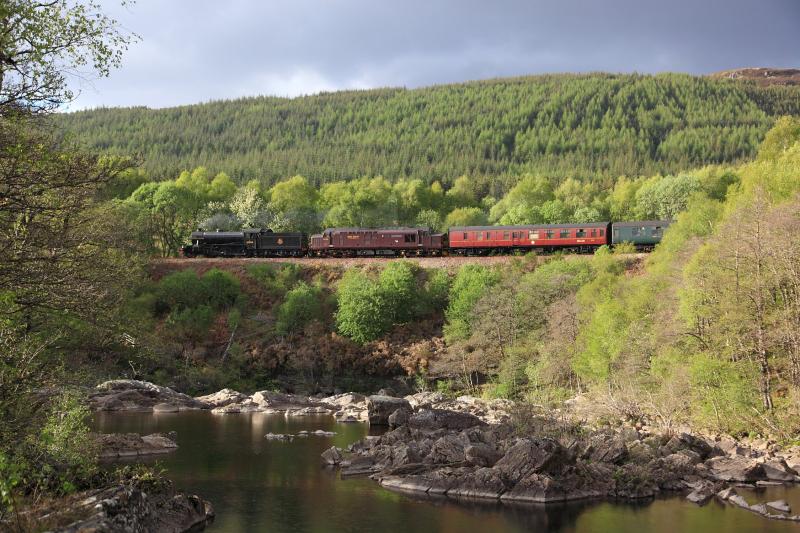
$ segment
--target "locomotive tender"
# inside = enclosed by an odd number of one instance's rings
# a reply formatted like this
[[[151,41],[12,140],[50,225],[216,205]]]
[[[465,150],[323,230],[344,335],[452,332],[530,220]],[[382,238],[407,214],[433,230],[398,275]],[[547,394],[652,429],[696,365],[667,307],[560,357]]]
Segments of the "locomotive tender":
[[[211,232],[200,230],[191,234],[192,244],[182,247],[184,257],[359,257],[395,257],[457,255],[491,255],[535,251],[547,252],[564,251],[574,253],[591,253],[601,246],[631,243],[640,251],[650,251],[661,239],[671,221],[633,221],[629,222],[606,222],[495,226],[466,226],[452,227],[445,233],[434,233],[428,228],[330,228],[309,238],[302,232],[274,232],[269,229],[254,228],[236,232],[219,231]]]
[[[182,252],[185,257],[304,257],[307,253],[307,235],[300,232],[274,232],[270,229],[256,228],[251,228],[240,231],[205,231],[201,229],[191,234],[191,244],[183,247]]]

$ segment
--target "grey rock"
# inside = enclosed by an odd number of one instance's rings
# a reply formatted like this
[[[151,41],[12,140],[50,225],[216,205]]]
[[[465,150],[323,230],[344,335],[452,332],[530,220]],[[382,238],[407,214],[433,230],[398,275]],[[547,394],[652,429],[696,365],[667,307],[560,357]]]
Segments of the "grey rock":
[[[509,449],[503,457],[495,463],[494,469],[498,471],[509,484],[516,484],[522,479],[532,474],[541,472],[554,473],[560,472],[564,465],[570,463],[572,459],[566,449],[558,443],[549,439],[521,439]]]
[[[403,398],[399,398],[381,395],[373,395],[368,397],[366,402],[369,425],[389,425],[389,418],[396,410],[401,409],[411,412],[411,407],[408,401]]]
[[[342,450],[334,446],[322,452],[321,456],[323,463],[329,465],[338,465],[342,462],[343,458],[341,451]]]
[[[722,483],[716,483],[706,480],[701,480],[690,486],[693,490],[687,495],[686,499],[691,502],[701,506],[705,504],[718,494],[722,486]]]
[[[487,424],[477,417],[469,413],[438,409],[423,409],[411,415],[408,421],[409,427],[425,431],[446,430],[454,430],[459,431],[478,426],[484,426]]]
[[[763,467],[753,459],[737,455],[729,456],[714,457],[708,460],[703,464],[707,467],[712,478],[723,481],[746,482],[754,482],[760,479],[764,479],[766,475]]]
[[[495,448],[484,443],[476,443],[468,445],[464,449],[464,456],[466,461],[472,465],[483,467],[493,467],[502,456]]]
[[[790,505],[784,500],[777,500],[775,501],[767,502],[766,505],[768,507],[781,512],[790,513],[791,509]]]
[[[399,408],[394,411],[388,418],[388,424],[390,428],[396,428],[407,424],[411,414],[410,410],[403,408]]]
[[[99,384],[89,396],[89,403],[92,410],[115,411],[152,411],[154,406],[161,404],[175,406],[178,410],[209,409],[210,405],[185,394],[148,382],[136,380],[112,380]]]
[[[134,433],[123,434],[122,433],[94,435],[94,439],[99,448],[99,459],[111,461],[117,459],[162,454],[172,452],[178,448],[174,433],[167,434],[157,433],[144,436]]]
[[[433,445],[428,457],[431,462],[435,464],[442,464],[459,463],[465,461],[465,447],[470,444],[468,439],[462,434],[447,434],[436,440]]]
[[[784,459],[773,459],[764,462],[761,466],[768,480],[775,481],[788,482],[797,480],[797,472],[788,465]]]

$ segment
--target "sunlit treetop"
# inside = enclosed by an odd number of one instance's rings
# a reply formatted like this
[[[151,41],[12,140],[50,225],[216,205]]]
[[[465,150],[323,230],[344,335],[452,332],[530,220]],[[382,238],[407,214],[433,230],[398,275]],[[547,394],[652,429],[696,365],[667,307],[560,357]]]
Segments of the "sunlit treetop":
[[[3,0],[0,4],[0,115],[4,115],[14,109],[34,112],[51,111],[74,98],[75,94],[70,82],[108,76],[111,70],[119,66],[124,51],[138,36],[121,30],[117,21],[102,12],[98,3],[91,0],[57,0],[36,2],[29,0]],[[129,4],[130,0],[120,0],[122,5]]]

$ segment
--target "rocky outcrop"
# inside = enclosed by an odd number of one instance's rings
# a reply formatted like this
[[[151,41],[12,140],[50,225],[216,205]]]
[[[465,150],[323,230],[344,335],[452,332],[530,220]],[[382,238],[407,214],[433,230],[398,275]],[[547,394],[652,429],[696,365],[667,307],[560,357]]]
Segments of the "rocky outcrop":
[[[109,461],[163,454],[174,451],[178,448],[175,432],[167,434],[156,433],[143,436],[135,433],[119,434],[121,433],[93,435],[98,447],[98,455],[101,460]]]
[[[752,459],[736,455],[731,456],[725,456],[715,457],[706,461],[705,466],[708,470],[711,478],[722,481],[741,482],[754,482],[761,479],[766,479],[766,474],[761,464]]]
[[[408,401],[403,398],[381,395],[372,395],[367,398],[366,403],[368,419],[370,425],[379,425],[384,426],[389,425],[389,418],[395,411],[400,410],[410,413],[412,409]]]
[[[730,483],[767,484],[800,479],[787,462],[771,453],[736,445],[727,454],[713,439],[691,434],[661,435],[631,427],[586,430],[558,439],[541,435],[518,435],[509,423],[487,423],[486,412],[479,416],[462,407],[482,403],[460,400],[461,410],[441,409],[440,397],[406,397],[411,411],[402,404],[381,399],[380,416],[394,409],[387,419],[391,430],[380,436],[370,436],[350,446],[346,452],[336,449],[325,451],[323,463],[340,467],[343,476],[369,475],[386,488],[458,498],[478,498],[509,502],[549,503],[590,498],[636,499],[651,498],[664,491],[685,491],[689,500],[703,506]]]
[[[83,518],[66,525],[59,522],[55,512],[49,512],[44,520],[54,525],[51,530],[63,533],[91,532],[96,533],[114,533],[122,531],[133,533],[147,533],[156,531],[167,533],[179,533],[203,530],[205,526],[213,521],[214,511],[210,503],[196,496],[173,491],[170,487],[150,490],[124,485],[116,485],[111,487],[80,493],[73,496],[68,503],[67,510],[62,514],[73,520],[76,515]]]
[[[787,502],[781,500],[763,503],[751,504],[733,488],[727,488],[715,494],[719,500],[754,513],[766,518],[770,519],[786,521],[800,522],[800,515],[789,515],[791,509]],[[771,511],[778,511],[777,513]]]
[[[149,412],[154,411],[154,407],[158,406],[160,412],[206,409],[211,407],[208,403],[165,387],[159,386],[149,382],[134,380],[110,380],[99,385],[89,394],[89,402],[91,409],[99,411],[138,411]]]
[[[243,402],[249,398],[249,396],[231,389],[225,388],[215,393],[198,397],[195,399],[209,405],[212,408],[219,408],[234,404]]]

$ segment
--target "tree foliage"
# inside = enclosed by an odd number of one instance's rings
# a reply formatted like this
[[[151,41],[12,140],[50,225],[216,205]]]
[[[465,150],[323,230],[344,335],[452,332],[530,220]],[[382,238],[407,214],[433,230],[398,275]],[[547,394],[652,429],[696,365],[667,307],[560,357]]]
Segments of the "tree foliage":
[[[450,196],[460,205],[473,208],[485,195],[499,197],[524,174],[597,179],[674,173],[708,164],[733,163],[752,157],[767,130],[781,114],[800,114],[799,88],[760,88],[744,82],[675,74],[647,75],[592,74],[588,75],[552,75],[484,81],[409,90],[397,88],[338,92],[295,98],[255,97],[158,110],[141,108],[84,110],[61,117],[64,125],[90,146],[117,154],[142,153],[147,173],[155,179],[170,179],[184,169],[205,164],[212,172],[225,171],[240,184],[256,178],[268,186],[297,174],[316,184],[382,175],[392,182],[405,178],[452,187],[460,176],[469,176],[473,183],[467,188],[456,186]]]
[[[31,111],[50,111],[71,100],[74,93],[69,87],[69,77],[84,77],[91,73],[100,76],[107,76],[111,70],[120,64],[123,52],[136,36],[122,32],[116,21],[103,13],[99,4],[92,1],[58,0],[51,1],[5,0],[0,5],[0,116],[10,110],[22,108]]]

